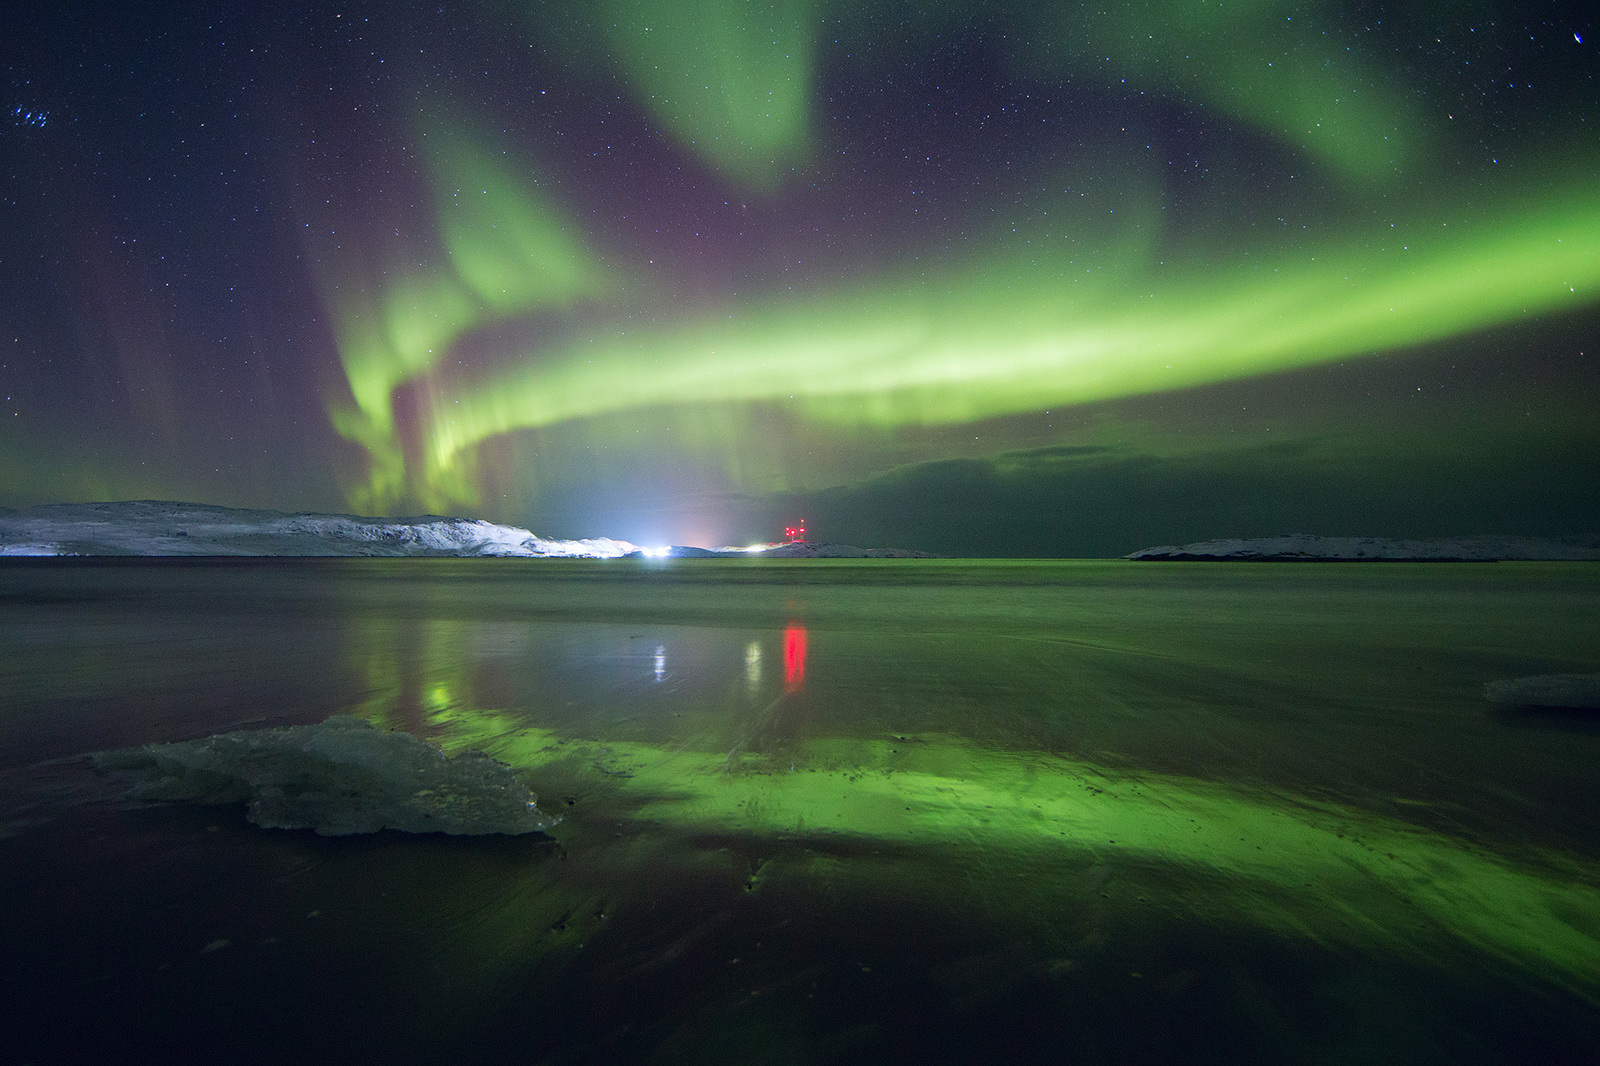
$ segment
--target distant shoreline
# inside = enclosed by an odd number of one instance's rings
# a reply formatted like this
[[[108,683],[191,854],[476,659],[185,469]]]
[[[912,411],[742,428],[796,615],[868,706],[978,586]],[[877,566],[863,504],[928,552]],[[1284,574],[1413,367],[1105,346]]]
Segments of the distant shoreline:
[[[46,505],[22,511],[0,511],[0,558],[486,558],[674,559],[693,558],[810,559],[935,559],[936,554],[897,548],[867,548],[817,541],[795,541],[767,545],[761,549],[674,547],[649,548],[614,538],[557,539],[540,536],[527,529],[479,520],[431,515],[406,518],[381,518],[340,514],[290,513],[168,501],[129,501],[121,502]]]
[[[1134,561],[1260,561],[1283,562],[1381,562],[1385,561],[1436,562],[1565,561],[1600,561],[1600,545],[1519,537],[1489,536],[1431,539],[1396,539],[1365,537],[1329,537],[1295,534],[1261,538],[1232,538],[1147,548],[1122,557]]]
[[[0,558],[54,557],[105,558],[565,558],[655,561],[691,559],[801,560],[936,560],[950,557],[904,548],[867,548],[825,541],[797,540],[748,548],[648,547],[612,538],[559,539],[542,537],[527,529],[479,520],[429,515],[407,518],[281,512],[166,501],[46,505],[21,511],[0,511]],[[1131,561],[1417,562],[1600,561],[1600,537],[1560,540],[1507,536],[1406,539],[1287,534],[1267,537],[1219,539],[1146,548],[1121,557]]]

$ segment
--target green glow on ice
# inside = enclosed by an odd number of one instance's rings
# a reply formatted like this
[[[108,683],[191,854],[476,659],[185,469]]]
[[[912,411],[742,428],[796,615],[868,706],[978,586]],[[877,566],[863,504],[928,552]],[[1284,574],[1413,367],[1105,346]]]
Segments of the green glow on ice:
[[[432,737],[449,750],[478,749],[521,769],[547,809],[570,818],[555,834],[574,850],[598,852],[613,884],[634,885],[644,868],[714,861],[704,853],[727,845],[738,854],[780,857],[767,875],[805,891],[839,888],[979,908],[1004,921],[1032,921],[1026,911],[1073,904],[1086,865],[1153,871],[1149,880],[1202,920],[1340,947],[1457,959],[1461,948],[1600,1001],[1600,871],[1591,855],[1547,850],[1520,840],[1470,839],[1386,814],[1409,800],[1386,792],[1338,802],[1246,780],[1154,772],[1050,753],[1021,738],[990,745],[942,729],[878,732],[884,715],[840,690],[796,699],[784,690],[775,628],[766,628],[767,670],[750,673],[750,655],[724,658],[721,682],[638,715],[602,699],[570,711],[528,670],[529,689],[505,682],[510,663],[545,662],[519,595],[499,600],[418,583],[410,601],[425,619],[371,615],[348,632],[346,647],[364,702],[353,710],[379,724]],[[808,613],[847,621],[851,635],[904,626],[904,618],[971,648],[1005,640],[980,658],[1000,665],[1013,638],[1093,651],[1067,674],[1094,688],[1101,655],[1160,660],[1153,678],[1203,678],[1223,647],[1236,648],[1225,675],[1294,696],[1323,690],[1359,663],[1424,661],[1443,669],[1382,706],[1403,706],[1455,675],[1463,646],[1489,657],[1584,656],[1593,619],[1580,594],[1596,580],[1592,565],[1488,564],[1468,571],[1406,570],[1383,580],[1335,565],[1287,578],[1251,568],[1230,577],[1210,568],[1154,593],[1121,564],[930,566],[904,582],[862,587],[842,575],[800,591],[784,584],[538,581],[539,629],[548,637],[580,617],[672,619],[671,624],[770,627],[794,594],[809,599]],[[959,869],[960,885],[919,888],[936,867]],[[1321,673],[1282,651],[1291,647],[1339,662]],[[1010,695],[996,699],[995,723],[1033,706]],[[1373,613],[1374,603],[1395,603],[1394,581],[1406,587],[1403,610]],[[1542,618],[1561,639],[1529,637],[1529,618]],[[597,639],[625,644],[637,630],[630,624]],[[762,724],[781,721],[800,727],[769,735]],[[441,618],[470,604],[484,616]],[[826,686],[827,672],[813,661],[809,679]],[[854,643],[862,655],[884,647],[868,640]]]
[[[1593,997],[1600,988],[1600,892],[1572,873],[1570,861],[1551,856],[1548,866],[1518,863],[1442,835],[1349,807],[1167,775],[1123,773],[1042,753],[990,751],[952,736],[928,735],[899,740],[817,740],[794,766],[776,766],[768,759],[622,742],[582,742],[533,728],[502,735],[492,713],[459,711],[449,716],[462,728],[452,745],[479,747],[516,766],[534,768],[566,760],[591,767],[593,776],[636,802],[631,818],[706,834],[866,838],[909,847],[954,846],[1017,858],[1074,852],[1176,863],[1228,879],[1236,887],[1240,918],[1293,936],[1427,937],[1430,924],[1495,957]]]

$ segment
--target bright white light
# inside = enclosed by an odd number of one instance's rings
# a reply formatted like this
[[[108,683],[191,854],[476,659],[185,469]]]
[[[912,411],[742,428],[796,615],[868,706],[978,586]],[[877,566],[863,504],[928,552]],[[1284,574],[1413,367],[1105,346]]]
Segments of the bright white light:
[[[670,547],[648,547],[641,549],[644,556],[651,558],[660,558],[668,556],[670,552]]]

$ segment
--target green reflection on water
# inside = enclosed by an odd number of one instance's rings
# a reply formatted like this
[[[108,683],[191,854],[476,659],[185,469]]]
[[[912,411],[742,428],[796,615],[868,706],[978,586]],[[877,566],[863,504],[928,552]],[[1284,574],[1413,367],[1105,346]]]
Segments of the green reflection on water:
[[[820,841],[848,838],[880,841],[911,849],[970,848],[981,866],[1035,868],[1040,860],[1092,857],[1182,865],[1215,882],[1205,906],[1217,918],[1281,935],[1386,949],[1426,947],[1442,933],[1594,1000],[1600,988],[1600,898],[1591,864],[1549,852],[1517,861],[1425,829],[1346,806],[1264,789],[1245,789],[1174,775],[1117,772],[1090,762],[1043,753],[988,750],[962,738],[926,733],[883,740],[823,738],[810,742],[802,755],[780,759],[756,753],[702,751],[657,744],[576,739],[550,730],[521,727],[512,713],[470,709],[450,702],[450,684],[439,680],[424,688],[430,725],[444,730],[448,749],[478,748],[527,771],[537,784],[547,768],[563,790],[609,793],[604,805],[643,832],[657,826],[691,834]],[[915,879],[915,866],[878,867],[875,875]],[[1035,886],[1008,884],[1005,891],[1028,898],[1042,893]],[[786,867],[787,875],[814,882],[817,869]],[[649,861],[663,862],[659,848],[650,848]]]
[[[1200,867],[1233,882],[1232,914],[1280,933],[1393,942],[1425,937],[1433,927],[1592,997],[1600,983],[1600,893],[1579,878],[1594,871],[1554,855],[1541,864],[1517,863],[1438,834],[1348,807],[1172,776],[1114,773],[1093,764],[1039,753],[986,751],[958,738],[932,735],[882,741],[819,741],[804,761],[780,767],[761,757],[685,751],[644,744],[584,742],[527,728],[492,738],[482,733],[463,741],[533,771],[556,760],[579,760],[638,803],[632,817],[705,833],[866,837],[909,846],[960,845],[981,849],[988,864],[1005,854],[1077,850]]]
[[[1365,712],[1396,713],[1408,703],[1368,691],[1428,692],[1445,676],[1414,674],[1416,653],[1525,655],[1520,643],[1472,621],[1502,577],[1508,588],[1533,579],[1512,570],[1296,570],[1196,571],[1194,581],[1238,584],[1223,598],[1169,570],[1176,607],[1119,581],[1128,570],[1077,568],[1075,575],[1104,574],[1115,589],[1006,589],[1003,615],[987,616],[983,590],[829,587],[816,572],[804,595],[810,617],[838,617],[799,643],[772,625],[753,643],[744,630],[726,630],[728,677],[636,716],[605,718],[538,705],[560,687],[490,693],[482,665],[499,653],[533,675],[553,661],[527,658],[538,642],[510,623],[435,617],[366,621],[350,639],[371,693],[361,712],[384,724],[433,736],[451,750],[478,748],[523,769],[549,809],[568,818],[554,835],[584,860],[567,873],[580,911],[642,903],[664,870],[683,881],[719,877],[718,847],[750,856],[749,891],[917,900],[939,913],[977,910],[1007,930],[1056,919],[1083,905],[1132,906],[1133,889],[1101,894],[1080,876],[1086,866],[1116,869],[1126,884],[1138,884],[1149,924],[1183,913],[1220,927],[1446,968],[1467,956],[1600,1002],[1600,871],[1589,858],[1556,848],[1447,828],[1408,796],[1378,788],[1329,801],[1290,774],[1271,785],[1236,769],[1207,776],[1145,769],[1125,759],[1149,738],[1100,758],[1046,751],[1048,707],[1034,707],[1036,737],[1014,690],[995,690],[988,721],[934,717],[950,690],[925,692],[907,720],[924,724],[898,733],[860,685],[870,674],[852,673],[845,688],[805,693],[806,663],[786,663],[778,651],[840,652],[839,618],[858,624],[877,609],[940,632],[953,626],[972,650],[944,679],[975,670],[1046,669],[1007,650],[1052,641],[1073,647],[1068,671],[1107,685],[1106,654],[1146,684],[1209,667],[1240,688],[1271,688],[1270,703],[1324,692],[1328,709],[1348,704],[1343,727],[1287,733],[1287,745],[1344,743],[1343,761],[1386,736]],[[630,612],[699,603],[697,583],[686,576],[659,587],[623,582]],[[856,664],[813,662],[809,681],[825,689],[890,645],[851,632]],[[720,583],[713,591],[724,621],[761,616],[772,591],[753,586],[748,602]],[[1439,773],[1465,773],[1461,741],[1436,737]],[[627,665],[647,687],[657,638],[649,635]],[[1043,934],[1043,950],[1067,953],[1076,930]],[[1168,687],[1159,697],[1201,715],[1189,689]],[[1548,619],[1556,591],[1523,593]],[[537,596],[549,610],[560,590],[539,586]],[[1454,657],[1427,664],[1430,671],[1461,669]],[[779,604],[798,602],[796,588],[778,588]],[[1569,592],[1590,572],[1564,571]],[[1152,717],[1138,728],[1162,732],[1165,720]],[[1441,717],[1423,725],[1431,734],[1450,725]]]
[[[12,923],[37,956],[74,959],[59,987],[77,989],[129,935],[129,975],[170,958],[197,989],[236,962],[241,1002],[275,986],[291,1013],[303,1004],[308,959],[329,987],[358,988],[396,1047],[432,1033],[439,1061],[468,1061],[457,1044],[481,1031],[562,1042],[544,1028],[548,1001],[565,996],[578,1043],[626,1015],[639,1049],[683,1048],[650,1061],[708,1061],[702,1039],[747,1062],[788,1033],[845,1033],[896,1011],[875,1050],[922,1035],[938,1061],[966,1061],[942,1042],[1048,1017],[1030,1049],[1076,1029],[1104,1039],[1076,1061],[1133,1061],[1128,1027],[1150,1027],[1184,1061],[1296,1061],[1310,1048],[1343,1049],[1344,1061],[1483,1061],[1550,1028],[1552,1043],[1586,1047],[1600,993],[1600,873],[1588,809],[1600,740],[1591,722],[1504,721],[1482,701],[1483,680],[1516,672],[1594,671],[1600,570],[1591,565],[1146,567],[1110,562],[637,567],[493,560],[352,561],[7,568],[0,650],[11,749],[45,754],[206,735],[270,710],[298,723],[341,710],[517,764],[561,823],[552,841],[267,833],[213,812],[149,811],[128,817],[140,846],[107,851],[96,813],[92,834],[68,840],[52,827],[14,837],[10,870],[64,870],[57,894],[12,877],[14,911],[54,921]],[[79,749],[65,729],[86,705],[108,709]],[[1242,1055],[1235,1044],[1282,1016],[1281,1042]],[[164,922],[180,955],[141,954],[152,921]],[[204,857],[205,878],[174,876],[187,854]],[[415,1007],[407,1027],[389,1030],[395,1002]],[[1442,1032],[1467,1054],[1427,1053]],[[126,986],[111,984],[98,1004],[124,1003]],[[796,1051],[794,1061],[844,1061],[846,1056]],[[218,936],[234,947],[196,955]]]

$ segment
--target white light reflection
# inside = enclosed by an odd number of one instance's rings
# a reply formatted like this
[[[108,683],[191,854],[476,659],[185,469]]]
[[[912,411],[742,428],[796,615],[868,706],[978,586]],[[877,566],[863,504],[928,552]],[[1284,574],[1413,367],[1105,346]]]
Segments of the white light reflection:
[[[762,654],[760,644],[753,641],[747,647],[745,655],[745,670],[747,685],[752,695],[759,691],[762,672]]]

